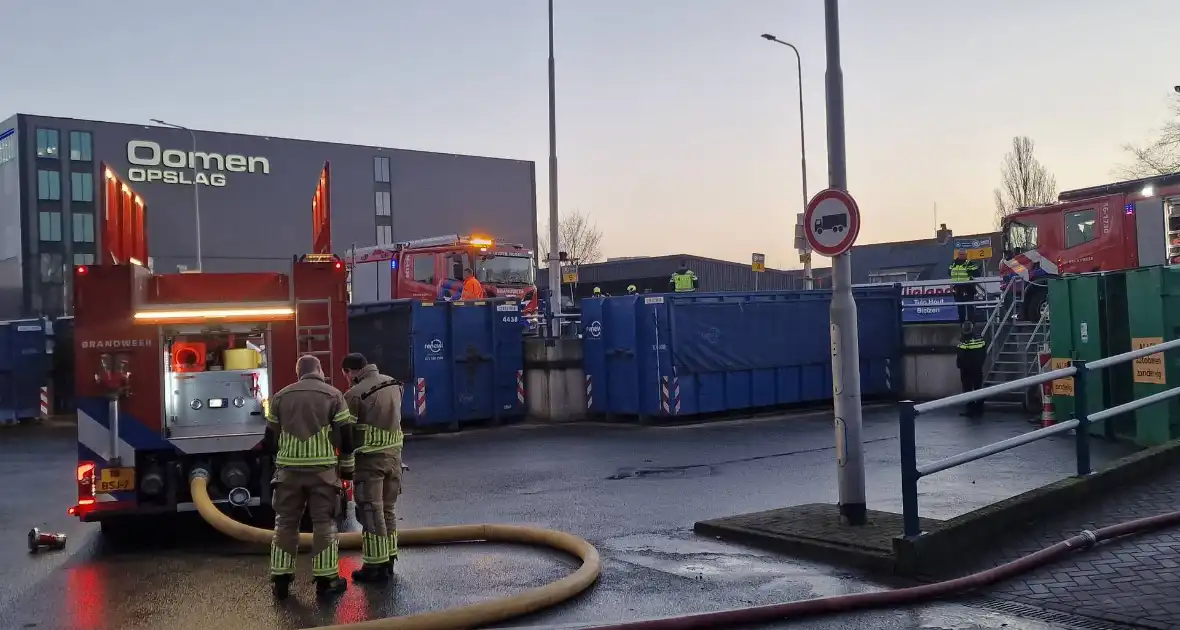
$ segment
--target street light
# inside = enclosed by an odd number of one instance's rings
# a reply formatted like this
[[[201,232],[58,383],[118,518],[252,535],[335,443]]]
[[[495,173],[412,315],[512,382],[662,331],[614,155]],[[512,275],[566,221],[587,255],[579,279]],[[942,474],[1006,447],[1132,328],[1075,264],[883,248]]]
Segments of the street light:
[[[779,39],[772,34],[763,34],[760,36],[768,41],[789,47],[795,54],[797,62],[799,105],[799,122],[800,128],[801,150],[802,192],[803,201],[802,208],[806,208],[808,201],[807,170],[805,136],[801,54],[793,44]],[[804,264],[805,288],[809,290],[813,288],[810,258]]]
[[[559,229],[558,189],[556,135],[555,65],[554,46],[554,0],[548,1],[548,85],[549,107],[549,230],[548,272],[549,286],[549,298],[547,302],[551,316],[549,326],[550,336],[560,337],[561,294],[561,277]]]
[[[197,144],[196,134],[193,130],[184,126],[167,122],[162,120],[152,118],[151,122],[159,125],[187,131],[190,135],[192,139],[192,154],[190,158],[193,174],[195,224],[196,232],[196,245],[197,271],[203,271],[202,256],[201,231],[199,198],[199,186],[197,182],[197,178],[198,174],[196,162]]]

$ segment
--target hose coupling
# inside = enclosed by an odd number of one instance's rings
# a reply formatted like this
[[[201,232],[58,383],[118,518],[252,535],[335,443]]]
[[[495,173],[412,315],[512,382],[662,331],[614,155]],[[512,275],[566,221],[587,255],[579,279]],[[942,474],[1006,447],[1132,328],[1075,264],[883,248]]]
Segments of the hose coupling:
[[[1083,530],[1080,534],[1085,540],[1085,546],[1084,548],[1088,549],[1094,546],[1098,543],[1098,538],[1096,533],[1090,530]]]
[[[208,480],[210,476],[209,472],[205,469],[201,467],[198,467],[191,470],[189,475],[189,479],[190,483],[198,478]]]

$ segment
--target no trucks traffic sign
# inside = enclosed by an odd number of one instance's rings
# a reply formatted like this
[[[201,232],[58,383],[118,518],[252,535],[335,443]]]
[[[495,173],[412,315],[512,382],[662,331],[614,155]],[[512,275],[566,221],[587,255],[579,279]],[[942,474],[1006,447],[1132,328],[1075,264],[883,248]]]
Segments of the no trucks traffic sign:
[[[838,256],[848,251],[856,241],[860,227],[860,214],[856,202],[847,192],[836,189],[825,189],[815,195],[807,205],[804,215],[804,232],[807,240],[815,252],[828,257]]]

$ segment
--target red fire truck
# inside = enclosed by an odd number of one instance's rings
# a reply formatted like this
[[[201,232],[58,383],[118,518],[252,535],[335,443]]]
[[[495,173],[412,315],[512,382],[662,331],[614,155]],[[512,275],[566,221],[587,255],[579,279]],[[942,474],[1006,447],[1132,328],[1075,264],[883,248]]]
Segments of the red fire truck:
[[[489,294],[501,297],[511,297],[521,301],[522,315],[527,317],[536,314],[538,301],[535,279],[534,253],[523,245],[506,243],[482,236],[447,235],[401,242],[392,245],[354,248],[342,257],[350,269],[357,264],[387,262],[391,269],[391,298],[414,298],[434,300],[441,298],[457,298],[461,293],[465,269],[472,269]]]
[[[297,356],[310,353],[321,357],[329,383],[340,377],[335,367],[347,351],[347,297],[345,264],[330,252],[330,210],[327,197],[329,170],[325,164],[313,204],[313,252],[294,258],[288,273],[211,273],[154,274],[143,264],[149,259],[145,226],[146,202],[105,164],[101,166],[102,257],[98,264],[75,268],[76,401],[78,422],[77,504],[69,511],[79,519],[110,524],[114,518],[193,510],[187,476],[197,466],[209,472],[214,502],[233,506],[269,508],[272,459],[259,450],[266,426],[265,409],[269,396],[294,381]]]
[[[1180,173],[1062,192],[1057,203],[1021,210],[1005,218],[1003,223],[1004,259],[1000,267],[1003,283],[1016,283],[1015,290],[1023,295],[1023,319],[1036,321],[1047,308],[1047,292],[1044,279],[1066,274],[1116,270],[1164,264],[1180,264]]]

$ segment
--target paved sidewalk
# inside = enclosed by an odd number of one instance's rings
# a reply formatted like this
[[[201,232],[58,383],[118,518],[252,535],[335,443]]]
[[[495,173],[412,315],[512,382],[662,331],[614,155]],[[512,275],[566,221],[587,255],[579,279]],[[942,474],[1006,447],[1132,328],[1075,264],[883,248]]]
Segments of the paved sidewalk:
[[[1110,541],[999,585],[982,596],[993,601],[999,600],[1055,612],[1062,612],[1129,627],[1160,628],[1180,628],[1180,530],[1172,529]],[[1151,481],[1129,487],[1123,492],[1096,500],[1047,521],[1027,525],[1020,536],[1014,536],[984,557],[967,565],[957,574],[966,574],[1003,563],[1056,543],[1085,529],[1092,529],[1180,509],[1180,463],[1163,470]]]

